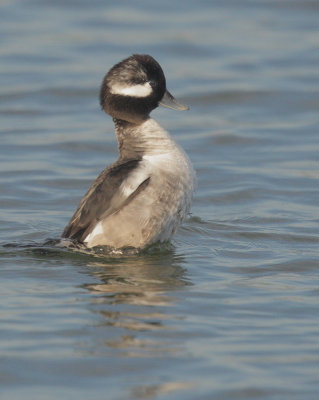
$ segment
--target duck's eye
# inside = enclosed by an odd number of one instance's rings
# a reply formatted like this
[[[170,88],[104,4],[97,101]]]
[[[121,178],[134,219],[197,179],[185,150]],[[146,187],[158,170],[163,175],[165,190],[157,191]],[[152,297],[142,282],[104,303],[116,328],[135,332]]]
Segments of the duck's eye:
[[[131,80],[132,84],[137,85],[143,85],[149,81],[146,79],[145,79],[136,78]]]
[[[152,88],[158,87],[156,86],[158,85],[157,81],[153,80],[149,80],[149,83]]]

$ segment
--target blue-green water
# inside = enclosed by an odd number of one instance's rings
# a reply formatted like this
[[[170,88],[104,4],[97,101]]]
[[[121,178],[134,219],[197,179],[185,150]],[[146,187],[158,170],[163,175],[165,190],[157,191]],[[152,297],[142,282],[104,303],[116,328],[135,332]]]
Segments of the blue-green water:
[[[319,399],[319,131],[319,1],[178,1],[174,2],[49,1],[4,1],[0,2],[0,107],[1,123],[0,166],[0,376],[1,400],[106,399],[116,400],[139,399],[192,400],[231,399]],[[133,53],[149,53],[159,61],[165,71],[170,91],[192,108],[186,114],[158,108],[153,115],[187,151],[197,171],[198,185],[191,214],[172,242],[172,247],[139,255],[114,258],[77,253],[54,245],[88,186],[102,169],[117,158],[117,147],[111,119],[99,110],[98,92],[103,76],[112,65]]]

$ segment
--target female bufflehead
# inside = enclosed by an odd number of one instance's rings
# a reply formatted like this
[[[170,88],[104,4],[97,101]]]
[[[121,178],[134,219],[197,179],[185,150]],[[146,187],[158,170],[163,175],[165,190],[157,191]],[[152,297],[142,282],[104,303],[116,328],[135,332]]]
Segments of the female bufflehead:
[[[109,246],[113,248],[133,247],[141,249],[153,243],[167,241],[175,231],[189,210],[194,187],[195,175],[188,157],[163,128],[148,115],[159,105],[179,110],[189,109],[176,100],[166,89],[166,80],[161,67],[155,59],[148,55],[135,54],[115,65],[107,74],[102,83],[100,93],[100,103],[103,110],[113,118],[119,147],[119,157],[117,161],[102,171],[84,196],[70,221],[63,231],[62,237],[72,239],[84,244],[88,247],[101,246]]]

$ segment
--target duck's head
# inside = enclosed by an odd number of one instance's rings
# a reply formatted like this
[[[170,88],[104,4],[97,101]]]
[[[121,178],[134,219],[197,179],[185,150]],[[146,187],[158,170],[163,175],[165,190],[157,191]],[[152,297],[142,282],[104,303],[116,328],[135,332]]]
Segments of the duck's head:
[[[147,119],[151,111],[160,105],[177,110],[187,110],[188,107],[180,103],[167,91],[165,77],[162,69],[158,62],[152,57],[148,55],[143,55],[135,54],[130,57],[125,59],[114,66],[110,70],[105,76],[101,86],[100,95],[100,103],[103,110],[108,114],[114,118],[134,123],[140,123]]]

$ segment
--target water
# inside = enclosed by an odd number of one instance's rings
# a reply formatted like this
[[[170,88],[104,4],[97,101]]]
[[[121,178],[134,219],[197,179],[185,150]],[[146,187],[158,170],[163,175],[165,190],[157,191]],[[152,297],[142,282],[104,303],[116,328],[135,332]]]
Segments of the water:
[[[188,1],[178,2],[44,1],[2,1],[0,5],[1,68],[0,75],[1,152],[0,163],[0,228],[1,300],[0,367],[1,399],[170,399],[257,399],[317,399],[319,394],[319,261],[318,257],[319,241],[319,146],[318,1]],[[109,257],[79,253],[56,246],[55,242],[90,183],[105,166],[117,158],[117,148],[111,119],[99,110],[97,95],[102,78],[110,66],[134,52],[152,54],[164,67],[170,91],[192,108],[185,114],[159,108],[153,114],[187,151],[197,171],[198,184],[191,215],[168,247],[136,256]]]

